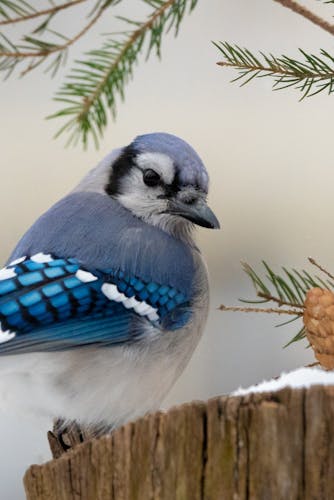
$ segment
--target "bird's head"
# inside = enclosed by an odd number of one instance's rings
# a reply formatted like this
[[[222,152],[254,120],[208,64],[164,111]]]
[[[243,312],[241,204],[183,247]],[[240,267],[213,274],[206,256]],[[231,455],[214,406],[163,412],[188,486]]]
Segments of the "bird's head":
[[[159,227],[173,234],[188,234],[194,224],[209,228],[219,228],[219,223],[216,217],[206,202],[208,190],[208,174],[200,158],[191,146],[176,136],[165,133],[152,133],[136,137],[132,143],[118,152],[115,159],[110,161],[108,167],[106,160],[95,172],[95,178],[101,170],[102,165],[104,172],[104,192],[116,200],[135,215],[148,223]]]

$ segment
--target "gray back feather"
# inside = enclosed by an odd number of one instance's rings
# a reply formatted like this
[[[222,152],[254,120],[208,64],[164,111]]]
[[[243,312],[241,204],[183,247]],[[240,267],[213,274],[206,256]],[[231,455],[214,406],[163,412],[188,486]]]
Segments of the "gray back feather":
[[[88,267],[93,268],[122,270],[145,280],[168,284],[177,288],[184,293],[189,294],[194,274],[194,266],[191,248],[158,228],[148,224],[133,215],[115,200],[105,195],[94,192],[74,192],[62,199],[41,216],[22,238],[10,257],[9,262],[24,255],[30,256],[39,252],[50,253],[63,258],[75,257]]]

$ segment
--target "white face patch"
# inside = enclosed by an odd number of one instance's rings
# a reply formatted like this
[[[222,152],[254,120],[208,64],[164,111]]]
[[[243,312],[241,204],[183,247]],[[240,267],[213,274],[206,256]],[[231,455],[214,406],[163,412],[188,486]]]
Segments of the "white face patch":
[[[166,187],[170,186],[174,181],[176,172],[176,168],[171,158],[167,155],[155,152],[147,152],[139,154],[135,157],[133,166],[119,179],[119,184],[117,192],[117,201],[135,215],[151,225],[158,227],[171,234],[181,239],[189,240],[192,228],[192,224],[184,218],[169,213],[169,195],[166,196]],[[144,183],[144,170],[152,169],[160,176],[161,182],[157,185],[150,186]],[[197,196],[197,189],[195,193]]]
[[[174,164],[171,158],[165,154],[152,152],[148,152],[139,154],[136,158],[136,163],[141,170],[151,169],[158,173],[165,184],[170,184],[173,182],[175,174],[175,169]]]
[[[133,167],[129,173],[122,178],[120,193],[117,197],[118,201],[126,208],[133,212],[136,216],[148,221],[153,217],[166,211],[167,205],[167,201],[164,199],[160,199],[159,196],[164,194],[164,190],[162,186],[150,187],[145,184],[143,180],[143,173],[139,168]]]

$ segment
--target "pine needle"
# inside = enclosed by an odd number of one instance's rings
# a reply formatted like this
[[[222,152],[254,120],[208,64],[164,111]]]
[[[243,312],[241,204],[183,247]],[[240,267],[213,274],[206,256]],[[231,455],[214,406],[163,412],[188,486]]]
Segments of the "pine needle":
[[[180,0],[154,1],[150,0],[149,4],[156,7],[146,21],[140,22],[122,18],[128,26],[136,27],[116,35],[105,35],[102,48],[92,50],[85,54],[85,59],[77,61],[74,67],[54,99],[66,106],[47,118],[67,118],[68,120],[55,136],[57,137],[65,132],[69,133],[68,144],[75,143],[81,141],[84,147],[87,146],[89,138],[93,138],[97,147],[107,125],[110,113],[115,118],[118,101],[124,99],[124,90],[126,85],[131,78],[139,57],[146,48],[146,59],[154,52],[159,58],[161,51],[161,46],[163,35],[173,28],[176,36],[186,11],[191,12],[197,4],[197,0]]]
[[[304,304],[308,290],[315,287],[325,288],[334,291],[334,277],[322,266],[316,262],[314,258],[309,258],[310,263],[313,265],[327,277],[331,278],[331,280],[314,275],[305,270],[299,271],[295,269],[290,270],[285,267],[281,268],[280,272],[276,272],[264,261],[262,262],[263,268],[262,273],[256,272],[248,263],[242,262],[243,269],[251,280],[256,293],[257,299],[240,299],[241,302],[252,304],[262,302],[279,304],[279,308],[267,308],[251,307],[229,306],[221,305],[219,310],[235,312],[277,314],[285,314],[295,316],[290,320],[275,326],[283,326],[301,318],[305,308]],[[306,334],[303,326],[287,345],[305,338]]]
[[[313,96],[326,89],[330,95],[334,90],[334,57],[322,48],[319,55],[311,54],[299,48],[302,59],[298,60],[285,55],[277,57],[271,54],[267,55],[261,52],[257,55],[245,48],[225,42],[213,42],[223,56],[223,60],[216,63],[220,66],[235,68],[238,72],[238,76],[231,81],[238,81],[242,86],[257,78],[269,77],[273,82],[272,85],[273,90],[280,90],[288,88],[295,88],[301,92],[301,100],[307,97]]]

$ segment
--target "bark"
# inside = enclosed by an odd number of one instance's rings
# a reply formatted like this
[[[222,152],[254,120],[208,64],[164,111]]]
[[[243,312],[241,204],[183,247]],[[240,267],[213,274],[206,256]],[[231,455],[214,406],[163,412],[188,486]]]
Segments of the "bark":
[[[26,473],[24,480],[28,500],[233,500],[289,500],[334,499],[334,387],[315,386],[308,389],[295,390],[287,388],[275,393],[254,394],[241,397],[220,397],[204,403],[196,402],[175,408],[167,412],[151,415],[116,430],[112,434],[85,441],[59,457],[41,466],[32,465]]]

